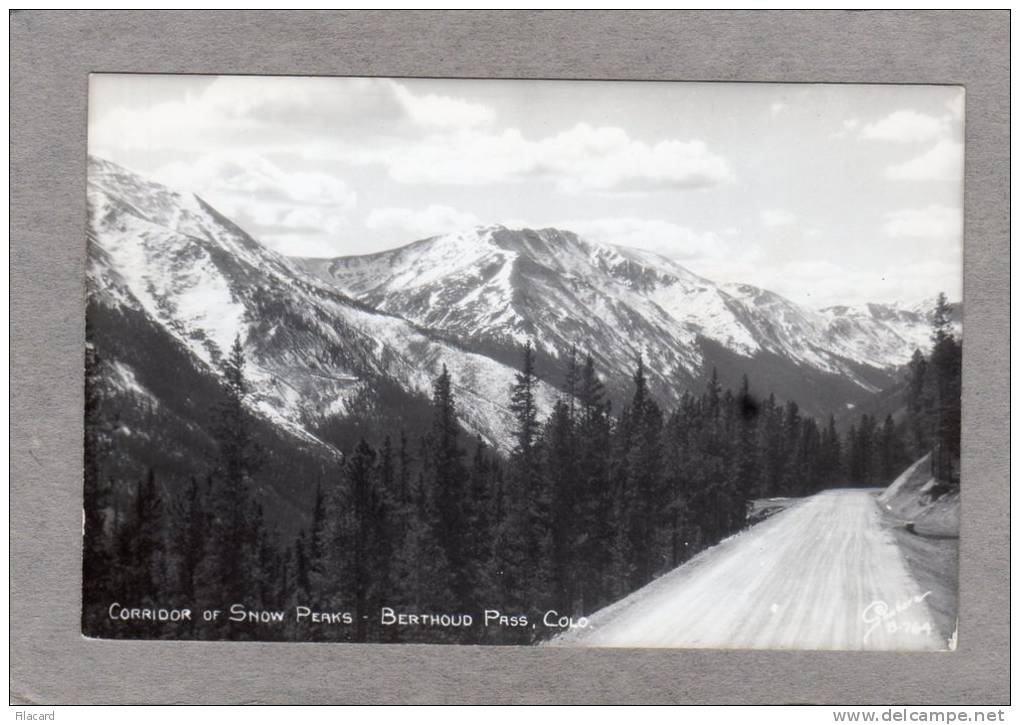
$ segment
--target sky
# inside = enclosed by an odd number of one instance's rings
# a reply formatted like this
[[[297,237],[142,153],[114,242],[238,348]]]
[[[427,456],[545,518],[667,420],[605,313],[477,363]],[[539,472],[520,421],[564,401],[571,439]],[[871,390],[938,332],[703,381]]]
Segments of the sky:
[[[199,195],[271,249],[292,256],[327,257],[371,253],[476,225],[570,229],[593,241],[636,247],[659,253],[714,281],[753,283],[811,307],[869,302],[916,302],[944,291],[953,299],[961,299],[964,90],[956,86],[481,80],[92,74],[90,81],[89,152],[175,189]]]

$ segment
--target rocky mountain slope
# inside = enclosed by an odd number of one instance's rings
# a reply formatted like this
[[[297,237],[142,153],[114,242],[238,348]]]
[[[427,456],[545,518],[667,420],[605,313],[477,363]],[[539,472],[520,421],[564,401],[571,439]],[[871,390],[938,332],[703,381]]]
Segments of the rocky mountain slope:
[[[539,407],[544,416],[562,383],[568,349],[591,352],[617,405],[625,399],[637,356],[644,356],[653,392],[668,404],[718,370],[724,383],[735,386],[746,372],[756,392],[797,400],[808,414],[820,415],[864,403],[890,384],[915,347],[927,343],[926,308],[875,305],[809,310],[773,293],[747,285],[720,285],[694,274],[673,261],[647,252],[592,243],[568,231],[481,227],[421,241],[379,254],[323,260],[287,258],[268,250],[198,197],[170,190],[106,161],[89,159],[88,283],[90,318],[108,344],[107,381],[121,396],[154,408],[166,403],[167,390],[153,391],[167,358],[187,372],[188,385],[217,384],[219,360],[238,335],[247,355],[253,413],[281,435],[323,455],[335,457],[338,420],[355,436],[364,420],[400,425],[403,418],[426,415],[431,383],[445,364],[451,371],[464,428],[506,451],[510,444],[509,394],[524,341],[533,340],[539,353]],[[145,354],[134,338],[168,351],[160,356]],[[181,422],[201,429],[201,421]]]
[[[915,347],[927,345],[928,321],[925,311],[878,305],[810,310],[769,291],[748,285],[716,284],[659,255],[639,250],[592,243],[564,229],[516,230],[493,225],[420,241],[378,254],[327,259],[294,259],[296,265],[353,298],[490,351],[510,349],[530,339],[551,359],[562,359],[571,347],[592,352],[608,379],[624,389],[638,354],[644,355],[656,393],[670,400],[707,377],[713,366],[735,378],[745,371],[760,390],[796,398],[816,415],[857,403],[892,382],[895,369],[906,363]]]
[[[509,441],[510,414],[507,405],[515,369],[424,329],[396,315],[375,310],[296,268],[289,260],[266,249],[199,198],[169,190],[105,161],[89,160],[88,291],[95,322],[117,319],[110,312],[129,313],[136,325],[146,323],[172,344],[200,375],[219,377],[217,362],[239,335],[248,361],[252,411],[303,444],[324,449],[333,448],[318,432],[328,420],[352,415],[384,414],[394,420],[428,394],[443,365],[450,368],[464,428],[499,446]],[[116,357],[109,361],[110,385],[158,405],[160,399],[138,383],[147,373]],[[538,390],[539,406],[547,412],[556,392],[544,383]],[[102,331],[102,335],[117,337],[117,328]],[[147,359],[145,364],[159,366],[160,360]]]

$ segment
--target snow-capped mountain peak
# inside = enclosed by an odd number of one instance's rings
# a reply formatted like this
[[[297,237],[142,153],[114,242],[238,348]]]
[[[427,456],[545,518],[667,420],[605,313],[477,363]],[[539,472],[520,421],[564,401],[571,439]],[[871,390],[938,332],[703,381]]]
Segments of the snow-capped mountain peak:
[[[89,286],[93,301],[109,308],[136,311],[171,337],[211,374],[237,334],[246,345],[254,391],[251,404],[263,415],[308,440],[315,439],[316,422],[365,404],[382,380],[418,397],[429,395],[432,381],[445,363],[455,377],[464,425],[499,446],[508,446],[512,421],[506,404],[523,342],[533,341],[546,377],[538,395],[543,409],[552,407],[570,349],[592,354],[612,396],[627,396],[636,360],[643,356],[652,392],[668,402],[704,382],[714,367],[731,380],[746,371],[763,391],[798,400],[817,415],[858,402],[892,380],[892,371],[907,361],[915,347],[928,345],[928,316],[923,306],[863,305],[810,310],[772,292],[744,284],[718,284],[652,252],[592,242],[568,230],[478,226],[374,254],[326,259],[290,259],[268,250],[198,197],[154,184],[112,163],[89,159]],[[126,380],[131,364],[122,360],[119,379]]]
[[[391,385],[417,396],[430,396],[432,383],[445,364],[453,376],[463,425],[496,446],[507,446],[510,436],[509,392],[516,370],[506,364],[438,338],[396,315],[381,313],[304,273],[288,260],[262,246],[202,200],[147,181],[112,163],[91,159],[89,170],[89,291],[93,304],[142,316],[173,340],[208,374],[218,375],[218,362],[238,335],[245,348],[252,391],[249,403],[256,412],[307,441],[319,442],[314,428],[329,416],[349,414],[354,407],[372,409],[379,385]],[[543,382],[537,391],[540,409],[548,412],[557,393]],[[463,240],[444,240],[454,259],[464,252]],[[400,272],[406,279],[425,271],[412,266]],[[130,372],[130,364],[120,360],[120,370]]]
[[[322,260],[296,259],[295,264],[334,287],[373,306],[462,339],[498,345],[514,345],[530,339],[548,355],[560,359],[571,347],[591,351],[612,376],[627,377],[637,355],[644,355],[661,390],[678,390],[677,383],[703,378],[712,362],[700,341],[706,340],[747,359],[770,355],[827,374],[847,378],[864,390],[875,390],[875,382],[860,369],[889,370],[906,362],[928,328],[924,314],[880,305],[867,305],[867,316],[855,308],[819,310],[808,309],[770,291],[744,284],[717,284],[694,273],[674,261],[648,251],[591,242],[570,231],[557,229],[512,229],[497,225],[475,227],[374,254]]]

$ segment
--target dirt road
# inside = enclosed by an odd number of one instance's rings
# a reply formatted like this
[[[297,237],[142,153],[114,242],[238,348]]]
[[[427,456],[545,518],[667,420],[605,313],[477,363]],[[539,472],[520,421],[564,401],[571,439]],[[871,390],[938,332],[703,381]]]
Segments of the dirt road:
[[[576,629],[550,643],[556,645],[640,647],[928,650],[947,649],[947,643],[938,635],[925,601],[926,595],[910,577],[893,536],[881,519],[873,491],[850,489],[823,492],[801,502],[709,550],[624,599],[592,615],[588,629]]]

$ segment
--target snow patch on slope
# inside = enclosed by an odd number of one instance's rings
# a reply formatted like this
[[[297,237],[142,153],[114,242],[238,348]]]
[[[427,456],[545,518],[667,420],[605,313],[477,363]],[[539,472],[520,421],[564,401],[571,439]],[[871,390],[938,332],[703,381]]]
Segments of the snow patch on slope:
[[[178,194],[106,162],[91,160],[89,184],[89,294],[101,304],[140,310],[179,341],[205,367],[218,376],[218,360],[239,335],[246,353],[251,407],[262,416],[308,441],[322,444],[309,428],[326,416],[349,414],[354,400],[363,400],[377,377],[392,380],[409,392],[430,396],[432,383],[445,363],[454,378],[461,417],[468,428],[499,448],[509,446],[512,417],[508,408],[510,388],[516,371],[486,356],[464,350],[433,337],[396,315],[384,314],[356,302],[257,243],[194,196]],[[549,411],[557,393],[543,382],[536,393],[542,415]],[[464,241],[451,240],[448,251],[453,262],[455,248]]]

